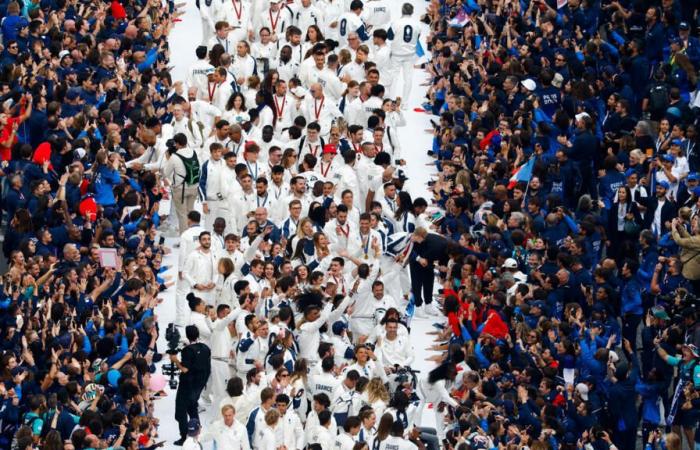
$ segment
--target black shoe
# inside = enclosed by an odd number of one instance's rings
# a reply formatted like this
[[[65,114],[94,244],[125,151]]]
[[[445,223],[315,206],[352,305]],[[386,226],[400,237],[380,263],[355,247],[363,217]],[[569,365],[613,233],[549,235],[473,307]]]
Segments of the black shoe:
[[[181,438],[178,440],[173,442],[173,445],[178,446],[183,446],[184,442],[185,442],[185,438]]]

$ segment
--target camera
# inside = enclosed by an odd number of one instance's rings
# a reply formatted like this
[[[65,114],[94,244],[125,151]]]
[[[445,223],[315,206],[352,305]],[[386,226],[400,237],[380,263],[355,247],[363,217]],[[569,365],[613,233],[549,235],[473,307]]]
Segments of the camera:
[[[165,336],[167,343],[167,348],[166,353],[170,355],[177,355],[180,351],[180,333],[174,323],[169,323],[166,329]],[[174,390],[177,389],[178,383],[177,379],[175,378],[180,372],[177,366],[172,362],[162,365],[162,370],[164,375],[170,377],[168,382],[170,389]]]

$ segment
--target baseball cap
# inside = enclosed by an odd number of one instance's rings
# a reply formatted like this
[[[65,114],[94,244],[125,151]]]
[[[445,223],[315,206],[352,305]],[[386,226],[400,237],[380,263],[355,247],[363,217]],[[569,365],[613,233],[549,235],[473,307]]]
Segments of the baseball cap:
[[[336,145],[332,144],[325,144],[323,148],[322,154],[337,154],[337,149]]]
[[[542,310],[545,309],[545,304],[544,302],[540,300],[537,300],[530,303],[530,305],[531,309],[536,307]]]
[[[672,139],[670,143],[671,145],[675,145],[680,146],[682,142],[680,139]]]
[[[687,179],[690,181],[696,181],[700,180],[700,173],[696,172],[692,172],[688,175]]]
[[[652,308],[651,310],[654,317],[660,319],[665,320],[669,320],[670,318],[666,311],[665,311],[664,307],[659,305]]]
[[[526,89],[530,91],[534,91],[536,87],[536,85],[535,81],[529,78],[524,80],[521,83]]]
[[[664,188],[666,190],[670,189],[670,184],[666,181],[661,181],[657,183],[657,189],[660,187]]]
[[[588,396],[589,390],[588,386],[584,383],[578,383],[575,388],[576,390],[584,401],[588,401]]]
[[[693,344],[685,344],[681,347],[689,350],[695,358],[700,357],[700,352],[697,347]]]
[[[187,431],[189,435],[196,435],[199,431],[201,427],[198,419],[190,419],[188,422],[187,427]]]
[[[519,266],[518,265],[516,260],[512,258],[507,258],[509,259],[506,259],[502,266],[502,268],[511,269],[515,269]]]
[[[575,119],[578,121],[583,119],[585,117],[590,118],[590,116],[589,114],[585,112],[582,112],[575,115]]]
[[[70,55],[70,51],[66,50],[61,50],[58,55],[60,60],[61,60],[65,57]]]
[[[682,44],[682,41],[679,36],[672,36],[668,39],[671,44],[675,44],[680,45]]]
[[[688,22],[684,21],[682,22],[680,22],[677,29],[685,31],[690,29]]]
[[[673,162],[675,161],[675,157],[673,155],[669,154],[664,154],[662,157],[663,160],[669,162]]]

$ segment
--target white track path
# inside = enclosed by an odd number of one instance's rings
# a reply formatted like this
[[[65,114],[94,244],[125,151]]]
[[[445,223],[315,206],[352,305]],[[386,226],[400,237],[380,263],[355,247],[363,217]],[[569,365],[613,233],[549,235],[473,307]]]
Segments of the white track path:
[[[406,185],[413,198],[421,196],[428,199],[427,183],[436,169],[429,165],[432,160],[425,152],[431,147],[432,135],[423,131],[431,127],[428,114],[414,112],[413,108],[420,107],[427,88],[420,85],[428,79],[424,71],[417,69],[414,75],[411,98],[406,101],[408,109],[405,113],[408,124],[399,130],[399,136],[407,164],[404,169],[409,179]],[[201,40],[201,24],[194,0],[189,0],[182,21],[176,24],[170,36],[171,62],[174,66],[172,71],[173,81],[184,80],[187,68],[195,61],[195,49]],[[424,359],[434,353],[426,350],[432,343],[432,337],[427,334],[432,328],[433,319],[415,319],[412,324],[412,340],[416,354],[414,365],[414,369],[421,371],[419,376],[424,377],[435,364]],[[174,418],[174,406],[175,392],[166,388],[169,396],[156,401],[155,416],[160,419],[159,440],[166,440],[165,449],[178,449],[171,443],[179,437],[177,424]],[[158,345],[161,352],[166,349],[164,334],[167,324],[174,320],[175,312],[175,287],[162,292],[163,303],[157,307],[156,313],[161,332]],[[165,257],[164,264],[170,267],[167,274],[175,279],[177,275],[177,259],[174,253]],[[424,13],[427,2],[420,0],[409,0],[415,7],[415,14],[419,17]],[[215,411],[208,410],[200,415],[205,428],[215,415]],[[393,18],[400,17],[401,0],[391,1]],[[426,410],[423,419],[423,426],[434,426],[434,415]],[[165,242],[172,247],[178,240],[169,239]],[[400,92],[402,82],[400,82],[396,92]],[[206,444],[205,450],[212,448],[211,444]],[[423,37],[423,48],[427,48]]]

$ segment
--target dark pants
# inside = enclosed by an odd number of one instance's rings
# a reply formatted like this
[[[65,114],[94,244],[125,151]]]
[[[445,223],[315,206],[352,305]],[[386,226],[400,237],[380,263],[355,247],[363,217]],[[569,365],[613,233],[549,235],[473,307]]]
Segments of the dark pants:
[[[642,315],[627,314],[623,316],[622,323],[622,333],[623,337],[629,341],[633,348],[636,348],[637,342],[636,338],[637,336],[637,330],[642,318]]]
[[[422,306],[423,302],[429,305],[432,301],[435,275],[434,276],[433,265],[430,263],[425,267],[414,261],[410,261],[411,288],[414,298],[415,306],[418,307]]]
[[[198,408],[198,400],[203,389],[203,388],[196,388],[186,384],[180,383],[176,394],[175,405],[175,418],[178,424],[181,437],[187,437],[187,427],[189,419],[199,419]]]
[[[613,434],[612,439],[617,448],[622,449],[636,449],[635,445],[637,436],[636,432],[636,428],[632,428],[624,431],[615,431]]]
[[[419,427],[421,441],[423,441],[427,450],[439,450],[440,446],[439,438],[437,436],[437,431],[433,428]]]

